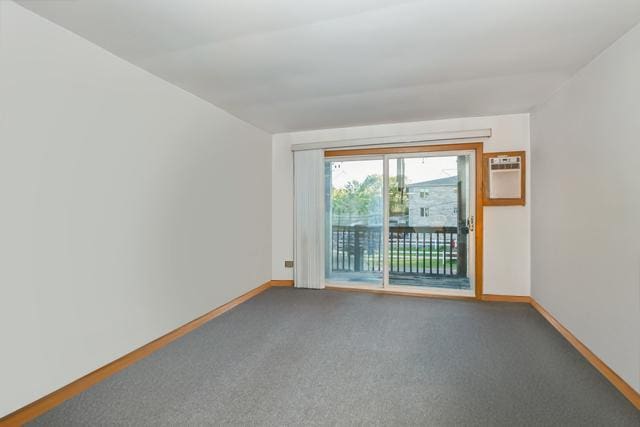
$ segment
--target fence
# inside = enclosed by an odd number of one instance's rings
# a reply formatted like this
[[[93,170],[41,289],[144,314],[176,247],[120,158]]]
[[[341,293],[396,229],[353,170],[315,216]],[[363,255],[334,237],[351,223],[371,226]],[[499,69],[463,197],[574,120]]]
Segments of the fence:
[[[391,226],[389,230],[389,258],[391,274],[406,274],[422,276],[456,276],[458,272],[458,236],[456,227],[425,227]],[[367,226],[333,226],[331,241],[331,267],[333,272],[382,272],[384,263],[383,252],[383,232],[382,227]]]

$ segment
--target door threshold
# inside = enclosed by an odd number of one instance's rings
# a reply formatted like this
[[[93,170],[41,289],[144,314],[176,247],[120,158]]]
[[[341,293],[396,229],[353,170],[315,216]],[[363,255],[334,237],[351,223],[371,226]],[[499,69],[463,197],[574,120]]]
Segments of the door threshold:
[[[467,300],[476,300],[480,299],[471,291],[455,292],[448,291],[446,292],[436,292],[432,289],[408,289],[404,287],[385,288],[368,286],[369,285],[345,285],[331,283],[333,284],[326,284],[325,289],[344,291],[363,292],[382,294],[421,297],[446,299]]]

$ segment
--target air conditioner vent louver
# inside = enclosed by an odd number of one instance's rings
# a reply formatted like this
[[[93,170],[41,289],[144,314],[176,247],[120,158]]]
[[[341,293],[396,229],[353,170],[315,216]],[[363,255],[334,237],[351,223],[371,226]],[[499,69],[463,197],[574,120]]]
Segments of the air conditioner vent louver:
[[[492,170],[496,170],[515,169],[520,169],[520,164],[518,163],[511,163],[509,164],[492,164],[491,167]]]

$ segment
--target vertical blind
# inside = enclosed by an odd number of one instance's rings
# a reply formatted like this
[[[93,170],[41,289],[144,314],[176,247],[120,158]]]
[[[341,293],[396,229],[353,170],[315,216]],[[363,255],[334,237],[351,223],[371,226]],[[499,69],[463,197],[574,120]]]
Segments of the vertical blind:
[[[324,150],[294,151],[294,187],[295,201],[294,205],[295,229],[294,261],[295,275],[295,287],[303,288],[324,289]]]

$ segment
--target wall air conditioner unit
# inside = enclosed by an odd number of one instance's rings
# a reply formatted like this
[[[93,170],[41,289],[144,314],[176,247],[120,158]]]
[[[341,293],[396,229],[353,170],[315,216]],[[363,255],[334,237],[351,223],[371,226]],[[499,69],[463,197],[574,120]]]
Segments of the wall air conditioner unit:
[[[501,198],[520,198],[520,182],[521,170],[520,157],[498,157],[490,159],[490,198],[494,199]]]
[[[484,164],[487,169],[485,187],[485,205],[524,205],[525,164],[525,160],[524,152],[510,152],[508,153],[485,153],[488,161]]]

